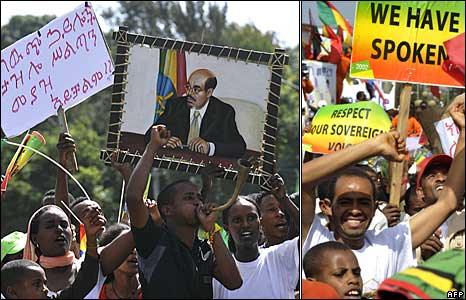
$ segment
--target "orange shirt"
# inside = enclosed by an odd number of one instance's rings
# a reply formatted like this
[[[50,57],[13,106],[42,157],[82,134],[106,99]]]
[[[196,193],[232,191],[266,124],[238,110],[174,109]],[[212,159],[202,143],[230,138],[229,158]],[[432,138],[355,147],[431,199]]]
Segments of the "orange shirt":
[[[302,84],[302,88],[305,94],[306,93],[311,93],[314,89],[312,82],[309,79],[305,78],[306,79],[302,79],[301,84]]]
[[[408,122],[407,131],[407,135],[408,137],[413,136],[418,136],[420,135],[422,131],[422,127],[415,117],[409,117]],[[395,127],[397,127],[397,125],[398,115],[394,117],[392,121],[392,125]]]

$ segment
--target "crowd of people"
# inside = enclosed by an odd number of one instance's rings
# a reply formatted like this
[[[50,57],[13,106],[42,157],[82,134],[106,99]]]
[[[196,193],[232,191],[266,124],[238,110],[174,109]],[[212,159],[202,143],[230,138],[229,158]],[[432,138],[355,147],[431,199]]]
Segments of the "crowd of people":
[[[2,299],[50,298],[73,299],[94,299],[239,298],[294,298],[299,292],[299,208],[286,193],[284,180],[277,174],[269,178],[270,190],[241,196],[228,208],[221,213],[213,211],[220,200],[210,193],[212,175],[220,170],[206,167],[202,175],[202,189],[188,180],[175,181],[162,189],[155,200],[147,200],[143,197],[155,152],[170,140],[170,133],[164,125],[153,125],[150,134],[150,139],[140,160],[134,167],[127,163],[117,163],[116,155],[112,155],[112,166],[126,181],[125,199],[129,216],[128,223],[108,224],[98,201],[84,197],[75,197],[68,192],[68,175],[58,167],[55,189],[46,192],[41,201],[42,205],[30,218],[27,233],[15,231],[2,238]],[[76,151],[75,142],[69,134],[61,133],[57,146],[59,163],[64,167],[69,154]],[[228,234],[228,239],[224,240],[221,233],[224,229]],[[83,242],[86,246],[83,252]]]
[[[446,110],[454,121],[460,132],[454,157],[443,154],[432,154],[416,164],[416,171],[406,175],[406,184],[399,200],[400,206],[388,203],[390,187],[385,174],[368,163],[375,157],[381,157],[385,160],[409,164],[416,163],[406,149],[405,141],[394,128],[389,132],[336,152],[317,157],[305,154],[302,172],[301,224],[303,271],[303,297],[316,298],[320,297],[355,298],[394,298],[411,299],[415,295],[420,298],[429,297],[436,298],[425,289],[439,290],[438,281],[425,279],[424,270],[445,276],[454,276],[464,271],[464,134],[464,94],[456,97]],[[459,275],[449,288],[464,291],[464,275]],[[423,131],[410,114],[409,136]],[[445,251],[450,255],[439,264],[439,271],[432,267]],[[461,261],[459,270],[448,267],[448,261]],[[307,78],[303,77],[303,89],[308,87]],[[447,297],[445,289],[443,297]]]
[[[128,223],[108,224],[99,203],[86,197],[74,197],[68,193],[67,174],[58,168],[55,190],[45,192],[41,208],[31,215],[26,233],[14,232],[2,238],[1,296],[8,299],[45,298],[77,299],[202,298],[228,299],[249,298],[296,298],[300,296],[300,277],[303,281],[302,298],[382,298],[405,293],[397,276],[419,274],[444,253],[450,253],[442,262],[464,258],[464,94],[454,99],[447,110],[460,131],[455,157],[439,154],[423,159],[401,199],[402,206],[389,204],[387,182],[381,173],[361,162],[376,156],[398,162],[406,160],[406,143],[395,130],[336,152],[304,161],[302,171],[301,210],[297,207],[285,191],[283,179],[277,174],[270,178],[271,190],[241,196],[220,214],[215,211],[216,203],[207,201],[211,176],[203,174],[203,190],[188,180],[176,181],[163,188],[155,201],[144,201],[144,193],[155,153],[169,141],[170,133],[164,125],[154,125],[150,132],[150,139],[141,158],[135,166],[118,163],[113,156],[113,166],[127,182],[125,197],[129,215]],[[58,146],[58,162],[65,166],[67,154],[76,150],[73,139],[67,134],[60,134]],[[221,236],[221,230],[229,232],[227,241]],[[79,231],[83,226],[86,234],[85,241]],[[302,241],[298,241],[300,225]],[[83,253],[80,245],[87,244]],[[451,289],[459,285],[455,280]],[[452,270],[442,270],[439,275]]]

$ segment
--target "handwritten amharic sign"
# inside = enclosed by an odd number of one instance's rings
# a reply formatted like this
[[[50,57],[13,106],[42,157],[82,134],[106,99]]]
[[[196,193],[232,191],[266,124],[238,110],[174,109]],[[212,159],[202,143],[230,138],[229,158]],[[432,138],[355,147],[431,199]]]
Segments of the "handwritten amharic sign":
[[[1,51],[1,126],[7,137],[16,136],[20,134],[55,114],[59,106],[63,106],[65,110],[74,106],[113,83],[113,63],[92,7],[84,4],[62,17],[55,19],[39,30],[34,32]]]

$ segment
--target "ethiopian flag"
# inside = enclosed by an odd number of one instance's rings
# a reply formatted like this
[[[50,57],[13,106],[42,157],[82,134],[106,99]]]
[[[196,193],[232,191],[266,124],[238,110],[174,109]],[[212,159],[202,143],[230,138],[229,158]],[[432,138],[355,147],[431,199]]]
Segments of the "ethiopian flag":
[[[349,22],[347,21],[330,1],[318,1],[319,17],[322,22],[327,25],[339,26],[346,31],[352,36],[353,34],[353,29]]]
[[[84,224],[82,223],[80,223],[79,233],[80,237],[80,244],[79,248],[80,256],[83,256],[87,249],[87,237],[85,231]]]
[[[160,49],[159,64],[159,70],[157,76],[156,99],[156,103],[154,123],[164,111],[166,101],[173,97],[181,96],[186,93],[186,85],[187,81],[186,76],[186,60],[184,51],[180,52],[176,50],[166,50]]]

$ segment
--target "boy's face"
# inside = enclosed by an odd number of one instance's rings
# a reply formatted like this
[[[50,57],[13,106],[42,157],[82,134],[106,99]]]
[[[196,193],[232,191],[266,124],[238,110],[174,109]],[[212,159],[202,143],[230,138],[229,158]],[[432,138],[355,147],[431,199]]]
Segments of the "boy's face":
[[[48,290],[46,286],[46,277],[45,273],[42,268],[33,266],[28,267],[20,283],[15,286],[9,286],[7,289],[8,297],[14,299],[47,299]]]
[[[260,208],[262,213],[260,221],[262,228],[267,239],[274,239],[283,241],[286,237],[288,233],[288,224],[284,214],[280,207],[280,203],[278,201],[275,196],[271,194],[263,197]]]
[[[351,250],[334,250],[326,256],[328,259],[321,267],[320,273],[316,280],[326,283],[334,287],[342,299],[360,299],[362,294],[362,287],[363,287],[359,264],[355,256]]]

